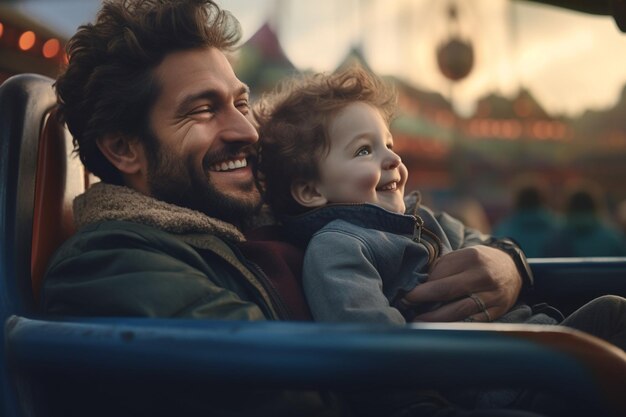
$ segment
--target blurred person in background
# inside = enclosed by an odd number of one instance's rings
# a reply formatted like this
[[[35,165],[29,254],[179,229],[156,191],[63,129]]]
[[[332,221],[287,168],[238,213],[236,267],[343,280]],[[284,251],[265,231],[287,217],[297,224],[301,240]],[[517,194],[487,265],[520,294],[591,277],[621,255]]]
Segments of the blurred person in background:
[[[607,224],[603,217],[602,191],[598,186],[590,183],[582,183],[571,188],[566,201],[563,225],[552,234],[546,242],[543,254],[548,257],[583,257],[606,256],[626,256],[626,247],[623,240],[618,231]]]
[[[508,237],[516,241],[524,251],[528,257],[541,257],[548,238],[552,236],[559,227],[559,220],[549,208],[547,202],[547,191],[541,186],[539,181],[529,180],[519,185],[515,194],[513,210],[500,223],[495,226],[493,232],[494,236]]]

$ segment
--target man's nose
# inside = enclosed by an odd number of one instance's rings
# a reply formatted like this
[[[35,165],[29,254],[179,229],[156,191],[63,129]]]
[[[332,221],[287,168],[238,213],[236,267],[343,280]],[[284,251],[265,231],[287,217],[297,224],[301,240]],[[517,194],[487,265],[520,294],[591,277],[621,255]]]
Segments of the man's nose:
[[[230,142],[238,142],[253,143],[257,142],[259,138],[257,130],[247,116],[242,113],[237,109],[234,109],[229,112],[228,116],[224,122],[226,125],[222,132],[222,140]]]

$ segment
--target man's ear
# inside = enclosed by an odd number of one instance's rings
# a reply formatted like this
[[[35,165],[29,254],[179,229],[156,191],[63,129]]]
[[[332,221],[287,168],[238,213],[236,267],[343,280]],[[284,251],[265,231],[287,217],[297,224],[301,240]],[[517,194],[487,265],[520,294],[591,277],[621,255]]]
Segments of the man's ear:
[[[113,165],[124,175],[134,175],[139,174],[146,169],[147,164],[143,144],[136,138],[120,134],[108,134],[97,139],[97,145],[100,150],[109,161]]]
[[[312,181],[297,180],[292,183],[291,188],[291,195],[297,203],[305,207],[317,207],[322,206],[328,203],[328,201],[318,190],[316,184]]]

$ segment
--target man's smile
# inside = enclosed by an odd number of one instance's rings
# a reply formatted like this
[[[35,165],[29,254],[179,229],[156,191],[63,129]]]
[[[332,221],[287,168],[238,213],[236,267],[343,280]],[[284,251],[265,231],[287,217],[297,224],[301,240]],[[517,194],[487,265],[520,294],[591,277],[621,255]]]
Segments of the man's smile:
[[[247,167],[248,163],[245,157],[240,158],[232,159],[216,163],[210,166],[209,169],[211,171],[219,172],[235,170],[236,169]]]

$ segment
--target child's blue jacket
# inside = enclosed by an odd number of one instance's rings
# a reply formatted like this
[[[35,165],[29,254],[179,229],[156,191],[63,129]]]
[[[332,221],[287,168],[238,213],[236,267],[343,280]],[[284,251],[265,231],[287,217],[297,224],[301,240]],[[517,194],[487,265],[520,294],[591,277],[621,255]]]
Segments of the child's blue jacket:
[[[484,243],[488,237],[479,232],[468,228],[459,221],[444,213],[437,215],[425,207],[418,208],[413,215],[397,214],[371,204],[331,204],[285,220],[286,229],[303,245],[308,242],[304,259],[303,282],[306,297],[316,321],[406,323],[398,301],[405,293],[427,279],[429,269],[436,259],[453,250]]]

